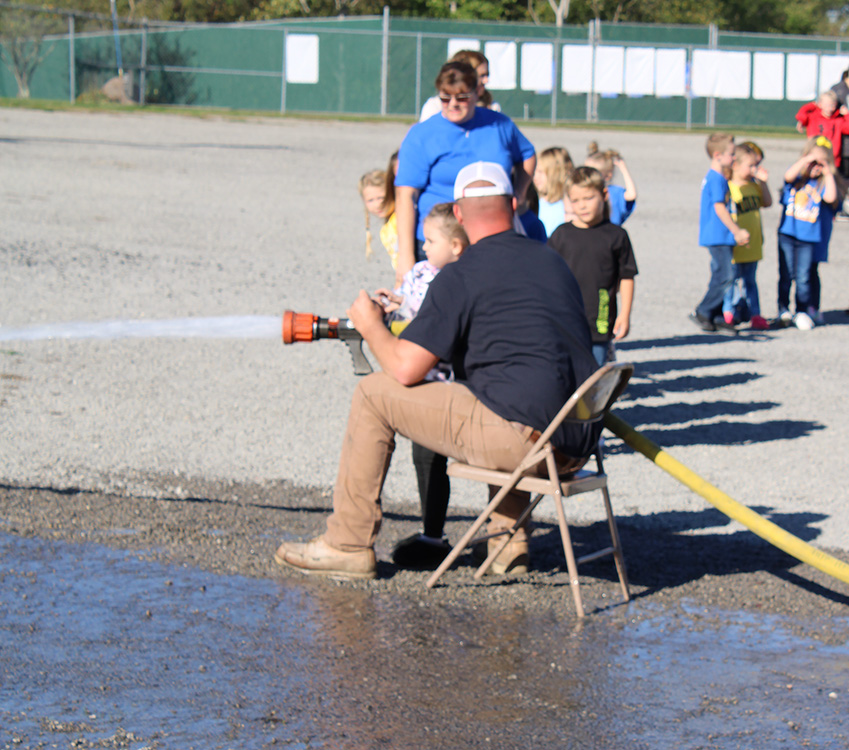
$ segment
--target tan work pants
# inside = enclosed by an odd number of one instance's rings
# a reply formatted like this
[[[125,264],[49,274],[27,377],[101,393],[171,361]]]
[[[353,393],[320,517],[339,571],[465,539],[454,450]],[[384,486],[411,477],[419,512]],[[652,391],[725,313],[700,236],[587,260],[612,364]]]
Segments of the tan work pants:
[[[405,387],[383,372],[376,372],[362,379],[355,390],[341,453],[339,471],[333,497],[333,514],[328,518],[325,540],[330,546],[347,551],[373,547],[382,519],[380,495],[395,446],[395,432],[440,454],[486,468],[512,471],[533,445],[532,428],[502,418],[483,405],[466,386],[456,383],[432,382]],[[510,526],[528,504],[528,494],[515,492],[504,499],[492,524]]]

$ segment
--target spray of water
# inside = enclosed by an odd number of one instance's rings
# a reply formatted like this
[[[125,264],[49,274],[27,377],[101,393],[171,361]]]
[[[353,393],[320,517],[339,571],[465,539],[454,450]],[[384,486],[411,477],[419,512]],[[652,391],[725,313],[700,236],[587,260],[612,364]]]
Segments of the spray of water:
[[[5,328],[0,325],[0,341],[31,341],[53,339],[109,339],[132,338],[276,338],[281,336],[281,318],[277,316],[223,316],[221,317],[185,318],[165,320],[117,320],[97,322],[73,322],[37,325],[20,328]]]

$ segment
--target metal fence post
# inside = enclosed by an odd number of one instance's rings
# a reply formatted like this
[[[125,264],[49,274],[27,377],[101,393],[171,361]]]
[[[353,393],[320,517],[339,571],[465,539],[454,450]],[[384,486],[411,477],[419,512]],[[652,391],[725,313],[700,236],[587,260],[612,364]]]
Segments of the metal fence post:
[[[148,19],[144,17],[142,25],[141,45],[140,56],[139,83],[139,105],[145,106],[146,84],[147,48],[148,42]]]
[[[385,117],[387,113],[387,100],[388,72],[389,62],[388,58],[389,50],[389,28],[390,18],[389,5],[384,5],[383,10],[382,39],[381,64],[381,91],[380,114]]]
[[[686,130],[692,129],[692,98],[691,77],[693,48],[690,44],[687,48],[687,58],[685,72],[685,88],[686,110]]]
[[[286,110],[287,82],[287,70],[286,59],[287,45],[288,29],[284,29],[282,37],[283,47],[282,45],[281,84],[281,99],[280,110],[281,114],[285,114]]]
[[[550,124],[555,127],[557,119],[557,103],[560,74],[560,61],[562,49],[560,37],[561,32],[561,28],[557,26],[556,37],[554,44],[554,63],[551,104],[551,113]]]
[[[712,96],[708,98],[707,105],[707,111],[706,124],[710,126],[715,126],[716,110],[716,98]],[[718,27],[712,23],[709,26],[709,47],[712,49],[718,49]]]
[[[69,100],[72,105],[75,101],[76,97],[75,90],[75,17],[72,12],[68,17],[68,30],[69,38],[68,42],[69,56]]]
[[[422,104],[421,99],[421,84],[422,62],[422,33],[418,32],[416,35],[416,70],[415,93],[415,111],[413,114],[417,116],[420,113]]]
[[[591,19],[588,25],[588,40],[591,46],[591,60],[590,83],[586,104],[586,121],[590,123],[593,119],[593,115],[595,96],[595,82],[594,84],[596,65],[596,19]]]

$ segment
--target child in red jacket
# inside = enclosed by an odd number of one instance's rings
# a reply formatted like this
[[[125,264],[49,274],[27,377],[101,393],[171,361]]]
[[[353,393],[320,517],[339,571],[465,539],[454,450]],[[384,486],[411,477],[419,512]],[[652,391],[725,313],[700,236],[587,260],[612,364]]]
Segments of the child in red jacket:
[[[836,94],[830,89],[821,94],[816,102],[811,102],[802,106],[796,114],[797,130],[801,133],[805,133],[808,138],[816,138],[821,136],[828,140],[834,154],[835,167],[839,167],[841,162],[842,136],[849,133],[849,117],[844,116],[838,108],[838,102]]]

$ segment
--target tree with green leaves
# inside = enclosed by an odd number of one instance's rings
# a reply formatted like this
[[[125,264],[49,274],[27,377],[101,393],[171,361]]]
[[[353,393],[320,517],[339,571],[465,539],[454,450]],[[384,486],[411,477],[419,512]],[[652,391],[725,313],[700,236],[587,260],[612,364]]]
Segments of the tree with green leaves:
[[[3,9],[0,15],[0,57],[14,75],[18,91],[18,98],[29,98],[31,80],[37,69],[53,49],[53,44],[46,44],[44,40],[47,35],[61,32],[63,28],[62,19],[56,15],[16,9]]]

